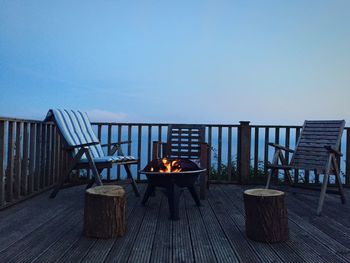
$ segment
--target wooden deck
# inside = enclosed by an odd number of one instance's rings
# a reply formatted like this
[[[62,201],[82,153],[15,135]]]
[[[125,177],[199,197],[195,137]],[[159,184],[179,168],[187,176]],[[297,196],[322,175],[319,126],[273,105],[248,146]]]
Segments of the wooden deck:
[[[246,238],[245,233],[242,187],[233,185],[212,185],[209,192],[209,197],[198,209],[187,193],[182,195],[180,212],[181,220],[172,222],[167,219],[168,212],[166,199],[160,193],[150,200],[146,207],[140,206],[140,199],[134,197],[133,193],[128,192],[128,232],[123,238],[106,240],[89,239],[82,236],[83,222],[83,208],[84,186],[63,189],[54,200],[48,198],[49,193],[45,193],[0,212],[0,262],[197,262],[350,262],[350,205],[341,205],[338,196],[327,195],[324,207],[324,215],[320,217],[315,216],[317,203],[318,192],[299,190],[297,194],[290,193],[295,189],[287,191],[289,219],[290,239],[287,243],[271,244],[257,243]],[[350,193],[347,189],[346,194],[350,202]]]

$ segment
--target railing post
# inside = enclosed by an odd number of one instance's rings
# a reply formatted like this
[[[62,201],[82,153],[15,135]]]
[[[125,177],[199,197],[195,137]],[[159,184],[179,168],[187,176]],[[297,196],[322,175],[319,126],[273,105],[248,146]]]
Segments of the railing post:
[[[240,184],[244,184],[248,182],[250,171],[250,159],[251,137],[251,128],[249,124],[251,122],[247,121],[240,121],[240,125],[238,129],[238,143],[237,156],[238,176],[239,182]]]

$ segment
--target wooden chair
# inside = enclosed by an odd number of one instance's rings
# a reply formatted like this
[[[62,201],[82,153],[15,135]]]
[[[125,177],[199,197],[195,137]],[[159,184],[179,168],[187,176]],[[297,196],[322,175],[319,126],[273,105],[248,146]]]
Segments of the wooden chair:
[[[345,120],[336,120],[332,121],[305,121],[299,138],[295,150],[292,150],[277,144],[269,143],[269,145],[276,148],[272,163],[269,165],[270,171],[267,182],[266,188],[269,188],[271,179],[280,169],[284,170],[285,174],[290,184],[292,181],[289,170],[294,169],[313,170],[316,175],[323,174],[324,176],[317,211],[317,215],[321,214],[327,187],[329,179],[329,175],[334,174],[341,198],[342,203],[345,204],[345,197],[343,187],[340,178],[338,159],[342,154],[338,150],[340,145],[341,139],[345,124]],[[284,152],[294,153],[289,164],[288,164],[283,153]]]
[[[102,185],[100,174],[104,168],[111,168],[113,164],[123,165],[130,181],[136,196],[140,196],[137,186],[132,176],[129,165],[138,163],[138,160],[131,156],[125,156],[122,151],[121,144],[132,142],[111,143],[112,149],[109,151],[111,155],[106,156],[101,147],[107,147],[107,144],[101,145],[93,131],[91,124],[86,113],[79,111],[68,110],[50,109],[44,121],[53,121],[56,125],[59,133],[63,140],[64,148],[69,154],[70,158],[66,176],[61,176],[59,182],[49,197],[55,197],[72,170],[77,169],[91,169],[93,176],[91,180],[88,184],[87,188],[91,187],[95,182],[98,185]]]
[[[172,157],[190,159],[198,164],[202,168],[208,170],[200,175],[200,198],[205,200],[208,186],[208,178],[210,166],[210,147],[205,141],[205,126],[199,125],[192,125],[174,124],[168,126],[167,142],[159,142],[157,141],[153,142],[152,151],[152,157],[153,159],[165,157]]]

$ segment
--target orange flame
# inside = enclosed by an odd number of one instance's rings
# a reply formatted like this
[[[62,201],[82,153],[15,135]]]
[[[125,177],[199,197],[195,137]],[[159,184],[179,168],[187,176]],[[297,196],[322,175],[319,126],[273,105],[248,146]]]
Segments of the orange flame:
[[[173,160],[171,163],[167,158],[163,158],[162,161],[162,162],[165,167],[165,169],[160,169],[159,172],[164,173],[175,172],[179,172],[183,169],[181,169],[179,160]],[[152,169],[151,170],[152,172]]]

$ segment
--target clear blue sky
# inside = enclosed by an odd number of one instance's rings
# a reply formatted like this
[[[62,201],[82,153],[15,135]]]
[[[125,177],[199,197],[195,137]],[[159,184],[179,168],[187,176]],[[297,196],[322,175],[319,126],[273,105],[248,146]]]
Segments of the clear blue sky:
[[[301,124],[304,119],[345,119],[350,122],[350,0],[233,1],[94,1],[0,0],[0,115],[43,119],[49,108],[66,108],[87,110],[93,119],[142,122],[235,123],[240,120],[250,120],[255,123],[290,123]]]

